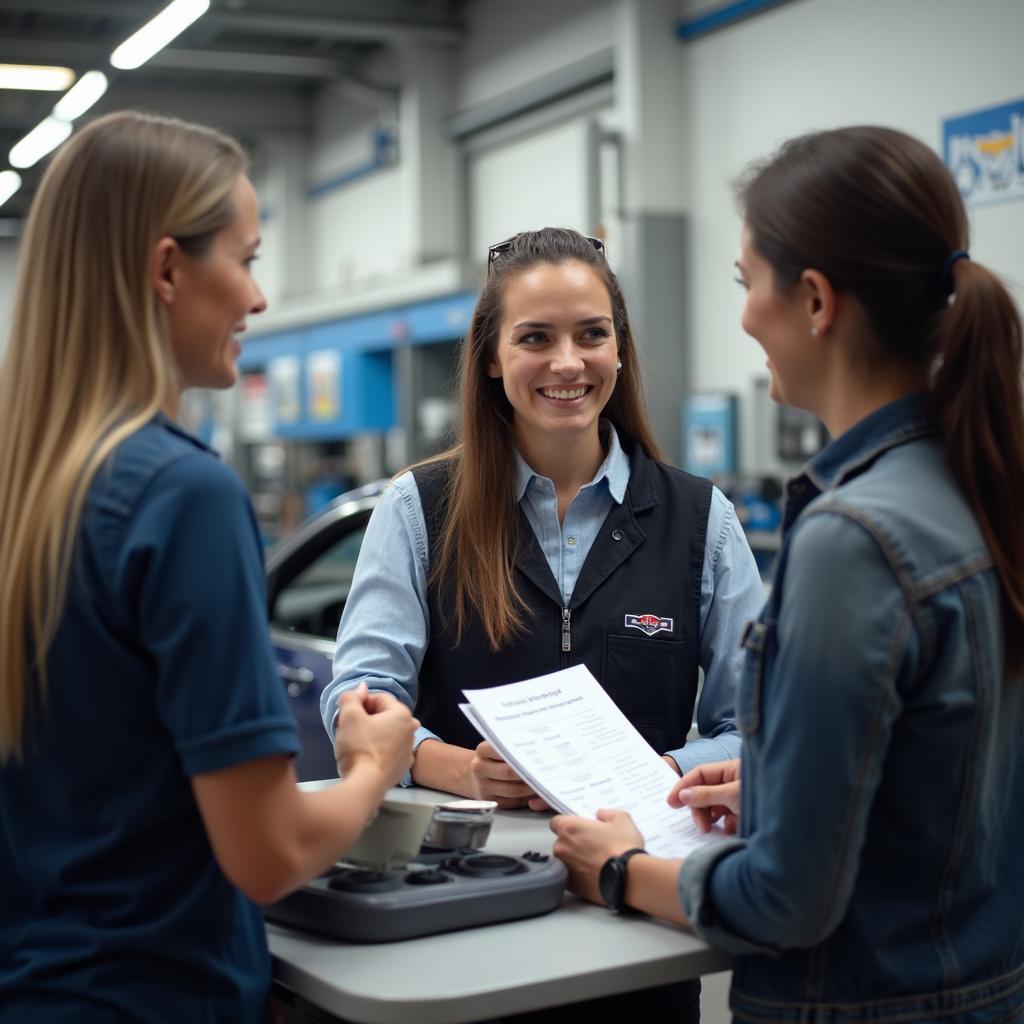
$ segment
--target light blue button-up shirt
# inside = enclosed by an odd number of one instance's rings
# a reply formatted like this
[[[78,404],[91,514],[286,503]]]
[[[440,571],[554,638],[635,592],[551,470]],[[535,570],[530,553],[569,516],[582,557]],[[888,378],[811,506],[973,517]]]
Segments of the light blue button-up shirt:
[[[557,497],[553,481],[535,474],[517,451],[516,496],[532,528],[559,588],[564,605],[568,605],[577,579],[590,548],[613,505],[623,502],[629,479],[629,461],[620,446],[614,430],[609,430],[609,448],[605,459],[591,482],[581,488],[568,506],[563,521],[559,523]]]
[[[335,681],[321,693],[321,711],[328,733],[333,737],[338,695],[365,680],[371,690],[390,692],[412,708],[418,696],[418,677],[429,636],[427,531],[418,489],[411,471],[399,476],[382,495],[368,524],[341,622],[333,666]],[[743,659],[740,640],[745,622],[758,617],[766,597],[759,573],[732,504],[714,487],[710,506],[701,584],[699,661],[705,675],[697,710],[697,724],[701,737],[670,753],[683,772],[697,764],[739,756],[740,739],[735,727],[734,694]],[[567,605],[591,546],[612,506],[623,502],[630,476],[629,460],[608,424],[608,453],[593,479],[576,493],[559,524],[554,482],[535,473],[519,455],[516,485],[520,503]],[[428,738],[444,739],[421,727],[416,736],[416,745]]]

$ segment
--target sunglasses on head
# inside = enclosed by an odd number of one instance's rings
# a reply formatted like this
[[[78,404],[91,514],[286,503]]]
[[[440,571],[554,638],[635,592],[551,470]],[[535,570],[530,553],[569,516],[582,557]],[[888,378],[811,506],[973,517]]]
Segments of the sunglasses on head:
[[[488,256],[487,269],[489,274],[493,263],[508,253],[511,249],[518,235],[510,238],[490,246],[488,249]],[[605,243],[603,239],[589,236],[584,236],[587,242],[591,244],[595,250],[607,258]]]

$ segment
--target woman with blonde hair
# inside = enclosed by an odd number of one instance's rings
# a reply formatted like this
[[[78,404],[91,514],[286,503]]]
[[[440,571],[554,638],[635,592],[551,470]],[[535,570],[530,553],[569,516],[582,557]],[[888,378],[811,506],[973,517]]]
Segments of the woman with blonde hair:
[[[0,508],[0,762],[0,1021],[186,1020],[259,1021],[268,1016],[269,961],[258,902],[272,901],[328,867],[353,842],[385,792],[408,767],[415,721],[397,701],[359,689],[343,702],[337,754],[346,778],[330,791],[300,793],[291,763],[298,739],[268,647],[261,545],[248,499],[238,478],[173,421],[183,387],[230,387],[246,319],[266,306],[250,271],[259,241],[258,203],[238,144],[213,130],[157,117],[121,112],[94,121],[62,147],[43,176],[24,234],[10,341],[0,373],[0,473],[6,498]]]
[[[742,625],[760,611],[765,592],[733,508],[716,487],[666,464],[646,418],[636,344],[618,281],[605,260],[603,243],[566,229],[526,231],[489,249],[488,272],[462,349],[459,372],[460,420],[457,444],[446,453],[399,476],[384,494],[368,526],[340,628],[333,686],[324,690],[321,707],[329,735],[343,735],[344,722],[336,718],[336,697],[361,684],[404,700],[422,721],[411,777],[416,783],[456,794],[495,800],[503,806],[545,806],[487,742],[481,742],[458,708],[464,689],[507,683],[583,663],[647,740],[677,771],[739,753],[732,718]],[[622,1009],[649,1020],[685,1020],[696,1013],[697,985],[632,996]],[[697,697],[698,668],[705,670],[697,718],[703,737],[687,743]]]

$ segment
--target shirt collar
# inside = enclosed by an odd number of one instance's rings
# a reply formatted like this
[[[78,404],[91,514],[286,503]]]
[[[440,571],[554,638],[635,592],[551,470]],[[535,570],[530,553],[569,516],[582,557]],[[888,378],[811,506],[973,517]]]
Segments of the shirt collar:
[[[620,444],[617,434],[609,420],[601,419],[600,426],[602,434],[607,443],[607,452],[605,458],[588,486],[599,483],[602,479],[606,479],[610,495],[617,504],[621,504],[624,499],[630,476],[630,461]],[[516,502],[520,501],[526,493],[530,484],[535,478],[542,479],[530,467],[517,449],[515,452],[517,472],[515,487]]]
[[[822,490],[841,483],[883,452],[908,441],[935,432],[928,411],[928,394],[920,392],[906,396],[879,408],[860,421],[829,444],[808,463],[804,470]]]
[[[153,420],[170,432],[176,434],[201,449],[207,451],[220,458],[219,453],[212,447],[184,428],[176,421],[162,411],[158,411]]]
[[[918,392],[893,401],[874,411],[830,443],[807,463],[798,475],[788,482],[784,528],[788,527],[807,503],[819,494],[842,483],[860,472],[884,452],[912,440],[933,434],[936,428],[929,413],[929,394]]]

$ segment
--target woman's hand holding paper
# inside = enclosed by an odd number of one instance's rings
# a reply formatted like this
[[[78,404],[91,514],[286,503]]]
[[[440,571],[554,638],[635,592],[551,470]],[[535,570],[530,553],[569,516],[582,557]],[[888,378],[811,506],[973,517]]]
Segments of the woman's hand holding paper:
[[[740,792],[740,758],[730,760],[699,765],[688,772],[673,786],[668,796],[668,803],[674,807],[689,807],[694,821],[701,832],[707,833],[719,819],[726,834],[734,834],[738,828]]]
[[[602,867],[607,860],[630,849],[644,847],[644,839],[630,815],[626,811],[599,809],[595,820],[578,816],[558,815],[551,819],[550,826],[557,837],[553,850],[554,854],[565,863],[570,873],[569,889],[587,901],[603,904],[598,887],[598,878]]]
[[[469,788],[476,799],[495,800],[500,808],[508,809],[529,806],[535,810],[547,810],[547,805],[520,777],[512,766],[503,760],[493,745],[485,739],[476,747],[468,764]]]

